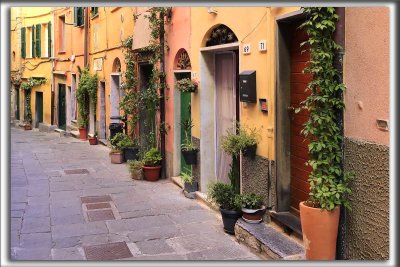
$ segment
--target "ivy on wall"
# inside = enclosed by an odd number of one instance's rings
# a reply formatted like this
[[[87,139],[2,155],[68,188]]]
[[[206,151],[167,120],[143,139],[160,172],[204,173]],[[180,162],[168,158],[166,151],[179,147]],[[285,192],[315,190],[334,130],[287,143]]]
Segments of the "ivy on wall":
[[[27,82],[22,82],[20,88],[24,90],[25,91],[26,105],[26,110],[25,114],[24,119],[26,123],[32,123],[32,119],[31,102],[31,91],[34,86],[38,86],[46,83],[48,81],[45,79],[36,79],[31,77],[29,78],[28,78]]]
[[[345,108],[341,94],[345,89],[345,85],[339,82],[339,72],[334,66],[335,53],[342,48],[333,39],[333,34],[336,28],[335,24],[339,18],[333,7],[307,7],[303,9],[309,18],[299,27],[305,29],[309,37],[301,46],[308,44],[311,58],[303,72],[312,74],[312,79],[305,90],[312,92],[296,111],[307,110],[309,114],[308,120],[304,125],[302,133],[310,142],[308,147],[310,158],[306,164],[313,168],[309,176],[310,188],[309,200],[306,204],[328,210],[333,210],[338,204],[350,208],[349,203],[346,198],[346,194],[351,193],[348,182],[352,177],[352,173],[345,173],[341,167],[343,156],[341,145],[343,137],[338,122],[337,112]]]
[[[78,125],[81,129],[87,126],[89,118],[90,108],[89,103],[91,102],[93,106],[94,110],[94,114],[96,114],[97,98],[97,87],[98,79],[97,74],[91,75],[88,66],[82,70],[78,65],[78,69],[80,76],[79,83],[76,92],[76,97],[78,104],[78,111],[79,115],[78,120]]]

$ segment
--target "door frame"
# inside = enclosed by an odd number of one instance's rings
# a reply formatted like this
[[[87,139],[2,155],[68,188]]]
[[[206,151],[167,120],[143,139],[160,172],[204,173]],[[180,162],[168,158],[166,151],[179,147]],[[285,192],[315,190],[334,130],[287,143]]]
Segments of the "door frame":
[[[67,122],[67,118],[66,111],[67,113],[66,107],[67,109],[66,102],[66,95],[67,85],[64,83],[58,83],[57,92],[58,90],[57,99],[57,127],[61,129],[60,126],[60,107],[60,86],[63,86],[64,88],[64,94],[65,108],[64,112],[65,120],[65,128],[66,126]]]
[[[98,138],[100,139],[104,139],[104,141],[107,137],[106,114],[106,82],[105,80],[101,80],[100,83],[100,87],[99,85],[100,90],[99,105],[100,103],[99,114],[99,134]],[[102,125],[105,128],[103,129],[102,130]],[[103,107],[102,105],[103,103]]]
[[[276,176],[276,211],[281,212],[290,211],[290,185],[291,181],[290,140],[290,118],[287,112],[287,108],[290,104],[290,65],[291,61],[290,54],[290,31],[292,23],[306,18],[306,14],[299,10],[281,16],[277,16],[275,24],[276,28],[276,54],[277,58],[276,63],[276,74],[275,115],[275,138],[275,156],[276,162],[275,166]]]

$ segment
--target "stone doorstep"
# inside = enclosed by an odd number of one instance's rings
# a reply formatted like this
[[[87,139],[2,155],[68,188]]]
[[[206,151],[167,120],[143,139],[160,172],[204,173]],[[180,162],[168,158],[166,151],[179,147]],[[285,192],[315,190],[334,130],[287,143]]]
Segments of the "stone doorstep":
[[[245,222],[241,219],[239,219],[235,226],[235,235],[238,242],[244,244],[261,255],[262,257],[277,260],[304,260],[304,247],[290,238],[285,234],[277,231],[269,224],[262,223],[258,224],[250,224]]]
[[[265,259],[286,260],[304,260],[304,247],[289,237],[284,233],[277,231],[271,224],[267,224],[263,222],[259,224],[250,224],[245,222],[241,219],[239,219],[235,226],[235,236],[239,243],[243,243],[254,251],[258,253],[258,255]],[[219,207],[214,204],[209,202],[205,193],[196,190],[196,199],[215,211],[219,213]],[[172,177],[171,180],[178,186],[182,188],[183,184],[179,176],[177,177]]]

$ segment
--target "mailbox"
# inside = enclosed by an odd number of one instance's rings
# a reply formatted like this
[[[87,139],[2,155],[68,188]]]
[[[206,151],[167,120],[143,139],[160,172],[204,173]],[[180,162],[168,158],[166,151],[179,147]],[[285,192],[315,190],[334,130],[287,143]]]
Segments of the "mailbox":
[[[240,101],[243,102],[251,103],[255,103],[257,102],[256,95],[256,71],[254,70],[250,70],[248,71],[244,71],[239,74],[239,79],[240,97]]]

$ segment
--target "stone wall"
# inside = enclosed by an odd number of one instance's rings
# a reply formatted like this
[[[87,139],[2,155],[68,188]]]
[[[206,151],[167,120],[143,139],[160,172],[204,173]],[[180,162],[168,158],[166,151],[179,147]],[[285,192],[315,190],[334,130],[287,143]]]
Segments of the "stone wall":
[[[346,253],[345,258],[353,260],[389,260],[389,150],[388,146],[364,142],[349,138],[345,138],[345,170],[354,172],[355,177],[351,184],[352,193],[349,197],[352,207],[352,211],[347,211],[346,222]]]
[[[196,165],[192,165],[192,175],[195,181],[199,182],[199,187],[198,191],[202,191],[202,186],[206,186],[204,185],[202,185],[200,181],[200,152],[198,152],[197,155],[197,163]],[[200,149],[200,139],[197,138],[192,136],[192,141],[195,147],[196,147]]]
[[[268,203],[268,172],[269,164],[268,166],[269,159],[256,155],[254,160],[250,158],[242,156],[242,170],[241,168],[242,176],[242,189],[243,193],[255,193],[264,196],[264,202],[266,206]],[[275,163],[276,162],[272,161],[271,168],[272,168],[271,177],[271,202],[273,209],[276,205],[276,194]]]

